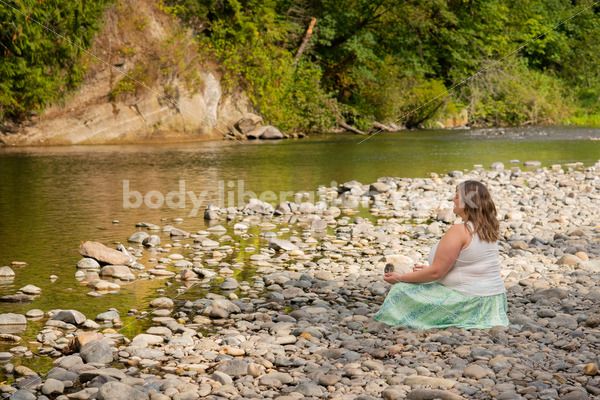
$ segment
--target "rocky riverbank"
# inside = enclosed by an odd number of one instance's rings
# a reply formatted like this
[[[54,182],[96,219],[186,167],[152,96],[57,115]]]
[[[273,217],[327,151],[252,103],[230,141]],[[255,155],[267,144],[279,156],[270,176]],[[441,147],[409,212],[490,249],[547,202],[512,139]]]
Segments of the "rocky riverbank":
[[[496,163],[491,170],[456,171],[423,179],[382,178],[367,186],[353,180],[337,187],[319,188],[320,202],[287,202],[274,207],[253,199],[241,208],[207,207],[205,217],[211,221],[211,228],[191,233],[150,224],[139,224],[141,231],[132,234],[129,246],[112,250],[96,242],[83,243],[78,273],[99,296],[117,279],[124,281],[164,276],[166,285],[176,285],[181,293],[200,284],[216,292],[194,300],[160,297],[129,313],[153,321],[145,333],[128,339],[120,331],[123,325],[119,313],[113,309],[90,317],[73,310],[32,310],[25,315],[1,314],[2,340],[15,343],[9,352],[0,353],[4,374],[16,382],[0,386],[0,395],[12,399],[175,399],[219,398],[442,399],[586,399],[600,396],[600,329],[600,188],[599,163],[586,169],[571,165],[525,171]],[[425,262],[430,248],[455,220],[450,201],[458,182],[470,178],[480,180],[490,187],[498,206],[501,223],[501,259],[508,297],[510,325],[483,331],[454,329],[421,331],[401,327],[388,327],[372,320],[390,286],[381,279],[383,262],[390,259],[408,266]],[[19,359],[34,356],[52,357],[54,368],[44,375],[18,364]],[[32,318],[46,321],[35,342],[23,345],[18,335]],[[252,268],[256,275],[245,282],[233,278],[238,269]],[[250,238],[254,231],[258,237],[256,248],[240,248],[240,240]],[[148,251],[157,254],[150,265],[137,264],[137,258]],[[162,243],[152,230],[170,230],[172,243]],[[354,216],[358,205],[368,206],[373,219]]]

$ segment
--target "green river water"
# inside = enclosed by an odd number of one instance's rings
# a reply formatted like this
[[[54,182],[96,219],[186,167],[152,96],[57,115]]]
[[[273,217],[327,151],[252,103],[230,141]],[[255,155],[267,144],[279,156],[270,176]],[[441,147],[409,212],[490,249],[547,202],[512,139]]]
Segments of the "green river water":
[[[137,280],[121,289],[119,293],[95,298],[86,295],[90,290],[75,279],[75,263],[82,258],[77,251],[82,241],[95,240],[113,247],[118,241],[127,244],[127,238],[138,229],[135,224],[142,221],[163,225],[169,224],[193,233],[207,227],[202,216],[207,202],[236,206],[253,192],[274,203],[280,200],[280,192],[315,191],[318,186],[355,180],[370,184],[380,177],[426,177],[429,172],[441,173],[472,168],[475,163],[486,167],[499,160],[508,168],[517,166],[524,169],[523,161],[538,160],[544,166],[577,162],[592,166],[600,159],[600,141],[589,138],[600,138],[599,129],[537,127],[513,129],[414,131],[381,134],[368,138],[349,135],[325,135],[306,139],[264,143],[221,141],[178,144],[113,146],[83,146],[23,148],[0,148],[0,266],[16,261],[28,262],[28,266],[15,268],[16,278],[0,281],[0,296],[12,294],[25,285],[32,284],[42,288],[42,294],[29,304],[0,303],[0,312],[24,313],[33,307],[46,311],[58,308],[80,310],[90,319],[114,306],[124,316],[129,308],[148,310],[148,301],[158,296],[155,290],[165,288],[165,280]],[[143,326],[126,319],[123,331],[128,336],[135,335]],[[29,339],[42,324],[30,323],[24,338]],[[194,288],[184,296],[193,300],[205,292]],[[240,279],[251,279],[253,270],[241,271]],[[159,208],[161,197],[170,197],[170,208],[165,201]],[[249,244],[260,245],[259,238],[249,238]],[[170,242],[168,235],[159,232],[165,244]],[[175,284],[166,290],[170,295],[180,284]],[[146,254],[140,263],[150,266]],[[50,281],[49,275],[57,275],[57,280]],[[174,195],[182,189],[186,196]],[[182,218],[183,222],[172,222],[173,218]],[[519,160],[519,164],[510,164],[510,160]],[[243,251],[236,259],[244,260]],[[232,234],[234,242],[240,238]]]

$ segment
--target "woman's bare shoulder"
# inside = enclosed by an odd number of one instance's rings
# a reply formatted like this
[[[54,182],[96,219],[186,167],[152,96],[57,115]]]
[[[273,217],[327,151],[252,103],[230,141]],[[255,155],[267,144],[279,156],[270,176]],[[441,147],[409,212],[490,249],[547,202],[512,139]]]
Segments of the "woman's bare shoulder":
[[[471,238],[470,232],[465,224],[455,224],[448,229],[444,236],[447,236],[462,242],[470,242]]]

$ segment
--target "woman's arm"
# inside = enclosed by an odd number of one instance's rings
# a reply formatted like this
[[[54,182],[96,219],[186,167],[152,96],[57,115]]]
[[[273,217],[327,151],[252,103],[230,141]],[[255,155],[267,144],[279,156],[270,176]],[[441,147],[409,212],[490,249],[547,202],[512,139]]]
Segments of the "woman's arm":
[[[453,225],[445,234],[438,245],[432,265],[414,272],[404,274],[392,273],[383,275],[385,281],[392,284],[400,282],[415,283],[424,283],[436,281],[444,277],[454,264],[461,250],[469,244],[471,239],[465,225]]]

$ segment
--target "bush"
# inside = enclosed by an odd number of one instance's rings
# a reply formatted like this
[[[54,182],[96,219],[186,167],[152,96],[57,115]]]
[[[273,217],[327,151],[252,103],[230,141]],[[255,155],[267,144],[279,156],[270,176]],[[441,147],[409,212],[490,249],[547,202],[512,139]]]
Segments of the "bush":
[[[82,81],[86,69],[80,59],[82,52],[80,48],[88,48],[101,23],[101,15],[111,0],[83,1],[67,0],[44,1],[24,0],[19,2],[12,2],[10,7],[4,4],[0,5],[0,49],[2,55],[0,59],[0,120],[5,118],[18,119],[25,117],[32,111],[40,111],[50,103],[61,99]],[[40,24],[44,25],[56,33],[50,31]]]
[[[473,77],[460,92],[461,99],[468,104],[470,123],[477,126],[497,125],[553,124],[564,120],[572,110],[571,102],[564,92],[564,82],[550,74],[526,68],[523,62],[516,60],[511,63],[507,63],[496,68],[489,69]]]

